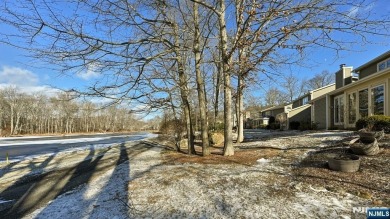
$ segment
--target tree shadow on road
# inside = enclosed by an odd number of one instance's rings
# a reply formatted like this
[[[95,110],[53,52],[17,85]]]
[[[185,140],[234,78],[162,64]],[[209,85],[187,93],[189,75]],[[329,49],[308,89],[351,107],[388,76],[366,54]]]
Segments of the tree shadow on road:
[[[108,218],[115,217],[115,215],[107,215],[107,212],[114,212],[120,215],[128,215],[130,211],[135,211],[131,201],[131,195],[128,189],[128,183],[131,179],[130,175],[131,167],[130,162],[138,155],[154,147],[155,146],[147,145],[141,143],[128,147],[124,143],[119,146],[119,150],[115,155],[110,157],[112,163],[110,168],[102,169],[101,166],[108,160],[103,158],[93,171],[91,171],[92,177],[88,175],[83,178],[83,182],[87,183],[73,192],[71,191],[64,196],[59,197],[42,210],[36,217],[49,218],[53,213],[63,215],[69,218]],[[139,172],[136,176],[140,176],[151,170],[154,167],[148,167],[145,171]],[[64,188],[68,188],[67,184]],[[68,192],[68,189],[63,190]]]
[[[53,171],[28,178],[28,180],[21,179],[13,185],[9,187],[0,194],[0,197],[7,197],[16,200],[10,209],[3,210],[1,213],[5,217],[11,217],[9,218],[19,217],[37,208],[43,204],[53,199],[64,192],[89,180],[99,161],[104,155],[104,153],[94,158],[95,150],[91,146],[89,153],[82,162],[79,163],[75,166],[60,170]],[[40,165],[47,165],[53,157],[51,157],[45,161]],[[85,174],[82,180],[77,177],[81,174]],[[40,168],[44,168],[44,166],[40,166]]]
[[[46,174],[40,175],[30,175],[28,173],[23,176],[19,177],[19,179],[11,185],[9,186],[0,193],[0,199],[10,200],[10,202],[5,202],[0,205],[0,215],[3,215],[3,217],[10,217],[14,214],[15,210],[14,206],[21,202],[19,201],[26,197],[26,193],[28,193],[35,184],[33,182],[42,180]],[[49,164],[51,160],[53,160],[55,156],[53,155],[47,158],[40,164],[36,166],[31,164],[28,166],[33,169],[33,166],[38,169],[43,169]],[[15,163],[16,166],[19,163]],[[30,163],[32,162],[34,161],[30,161]]]

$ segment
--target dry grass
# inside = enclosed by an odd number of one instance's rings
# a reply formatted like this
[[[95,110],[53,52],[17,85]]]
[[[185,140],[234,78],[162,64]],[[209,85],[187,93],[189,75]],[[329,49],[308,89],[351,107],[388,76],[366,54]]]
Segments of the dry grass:
[[[371,200],[374,205],[381,206],[390,206],[390,164],[389,160],[390,150],[389,144],[390,140],[390,135],[388,135],[380,142],[384,145],[380,154],[375,156],[361,156],[362,160],[360,170],[355,173],[345,173],[330,170],[327,165],[327,159],[334,154],[348,152],[348,147],[341,143],[351,139],[351,137],[347,137],[335,144],[331,144],[325,147],[316,149],[278,149],[272,148],[246,149],[236,150],[235,155],[230,157],[221,156],[222,152],[222,147],[213,147],[211,156],[204,157],[200,156],[201,150],[198,143],[197,151],[197,155],[187,155],[185,149],[182,149],[183,153],[178,153],[174,151],[165,151],[163,154],[164,163],[173,165],[178,164],[222,164],[243,165],[254,166],[260,158],[283,160],[284,163],[291,166],[291,177],[290,178],[273,175],[268,176],[270,183],[286,186],[293,181],[295,183],[303,183],[324,188],[330,191],[342,193],[348,192],[362,198]],[[279,190],[272,190],[271,195],[289,196],[286,190]],[[295,138],[290,141],[295,145],[299,144],[299,138]],[[303,154],[309,152],[307,156],[303,159],[299,159]],[[187,177],[189,173],[182,173],[185,175],[179,177]],[[287,143],[284,139],[280,142]],[[263,139],[260,141],[268,141]]]

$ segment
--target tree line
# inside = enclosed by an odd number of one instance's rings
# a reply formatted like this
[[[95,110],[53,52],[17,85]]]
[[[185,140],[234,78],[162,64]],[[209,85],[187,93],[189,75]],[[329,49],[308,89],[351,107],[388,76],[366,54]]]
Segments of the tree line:
[[[74,94],[67,92],[59,92],[54,96],[48,96],[42,93],[27,94],[20,91],[15,87],[8,87],[0,90],[0,136],[24,134],[44,134],[73,133],[106,132],[138,131],[143,128],[147,128],[146,124],[138,119],[123,106],[115,105],[103,108],[103,104],[97,104],[90,101],[83,101],[76,99]]]
[[[261,0],[159,0],[141,1],[137,0],[57,1],[5,0],[0,7],[0,21],[12,28],[11,34],[3,33],[0,41],[28,50],[31,56],[57,67],[60,71],[70,74],[93,70],[99,74],[99,79],[90,83],[89,89],[77,91],[82,95],[105,97],[110,98],[113,102],[128,101],[136,101],[148,107],[143,110],[161,109],[165,111],[169,110],[174,120],[183,121],[189,147],[188,153],[195,153],[194,142],[194,122],[199,121],[202,143],[202,153],[205,157],[210,154],[209,145],[209,127],[215,127],[218,117],[223,116],[224,134],[224,156],[234,155],[232,139],[233,117],[237,118],[238,143],[243,140],[243,127],[244,95],[253,84],[261,83],[280,77],[285,66],[304,63],[310,54],[320,48],[336,52],[347,49],[357,42],[367,42],[367,35],[387,35],[389,17],[370,17],[370,3],[365,1],[333,0]],[[63,12],[65,5],[67,10]]]

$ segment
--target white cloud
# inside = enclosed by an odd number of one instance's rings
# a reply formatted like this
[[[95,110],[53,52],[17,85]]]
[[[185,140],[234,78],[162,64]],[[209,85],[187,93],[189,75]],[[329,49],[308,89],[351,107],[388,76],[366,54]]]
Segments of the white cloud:
[[[96,71],[98,67],[98,65],[93,63],[88,65],[86,71],[80,72],[76,74],[79,78],[81,78],[85,80],[89,80],[90,79],[99,77],[101,75]]]
[[[0,83],[2,83],[17,86],[30,86],[37,85],[39,81],[39,79],[37,75],[28,70],[16,67],[13,67],[3,66],[0,72]]]
[[[11,87],[16,87],[20,91],[24,93],[30,94],[35,93],[41,93],[45,94],[49,96],[55,96],[59,91],[59,90],[46,85],[39,85],[39,77],[31,71],[24,69],[16,67],[3,66],[0,71],[0,89]]]
[[[18,90],[23,93],[30,94],[41,93],[46,95],[47,96],[55,96],[61,91],[52,87],[43,85],[44,86],[21,86],[13,84],[8,84],[0,83],[0,89],[5,89],[10,87],[14,87]]]

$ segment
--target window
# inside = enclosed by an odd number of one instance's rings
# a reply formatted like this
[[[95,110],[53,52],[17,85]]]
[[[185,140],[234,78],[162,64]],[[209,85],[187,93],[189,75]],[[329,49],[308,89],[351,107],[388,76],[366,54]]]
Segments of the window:
[[[381,71],[387,68],[390,68],[390,59],[388,59],[379,63],[378,64],[378,71]]]
[[[309,97],[307,96],[303,98],[302,101],[302,105],[304,105],[308,103],[309,101]]]
[[[364,89],[364,90],[359,91],[359,118],[363,118],[368,116],[368,89]]]
[[[343,96],[337,96],[339,97],[335,97],[334,102],[334,120],[335,124],[342,124],[344,121],[344,105]]]
[[[348,118],[349,124],[354,124],[356,121],[356,93],[352,93],[348,95]]]
[[[384,115],[384,85],[380,85],[371,89],[371,103],[373,111],[373,115]]]

